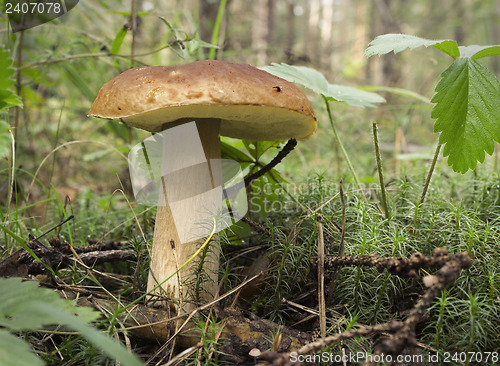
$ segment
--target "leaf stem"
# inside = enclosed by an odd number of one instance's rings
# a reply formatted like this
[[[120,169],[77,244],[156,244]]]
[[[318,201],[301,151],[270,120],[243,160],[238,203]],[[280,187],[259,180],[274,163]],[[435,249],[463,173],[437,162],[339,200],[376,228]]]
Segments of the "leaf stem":
[[[378,129],[376,121],[373,121],[372,124],[374,143],[376,159],[379,176],[379,179],[381,191],[381,199],[386,219],[389,219],[390,214],[389,214],[387,202],[385,185],[384,180],[381,158],[379,146],[378,133]]]
[[[361,184],[355,171],[344,147],[335,127],[333,117],[328,100],[323,94],[322,96],[325,103],[328,114],[331,127],[338,145],[340,148],[344,158],[353,177],[357,186],[364,196]]]
[[[425,200],[427,191],[430,184],[431,178],[435,169],[435,166],[437,162],[440,152],[440,150],[442,146],[439,142],[438,144],[435,151],[435,152],[429,171],[426,179],[421,197],[420,201],[419,201],[418,205],[422,204]]]
[[[414,222],[414,226],[417,227],[418,225],[418,215],[419,209],[422,204],[425,200],[426,196],[435,167],[436,163],[439,156],[442,145],[438,142],[431,165],[429,169],[423,189],[421,197],[419,201],[416,205],[415,207]]]
[[[221,24],[222,23],[226,5],[227,0],[221,0],[219,4],[219,6],[217,16],[214,27],[211,40],[211,44],[214,45],[218,45],[220,36],[220,32]],[[217,48],[210,48],[208,58],[211,59],[215,59],[216,56]]]

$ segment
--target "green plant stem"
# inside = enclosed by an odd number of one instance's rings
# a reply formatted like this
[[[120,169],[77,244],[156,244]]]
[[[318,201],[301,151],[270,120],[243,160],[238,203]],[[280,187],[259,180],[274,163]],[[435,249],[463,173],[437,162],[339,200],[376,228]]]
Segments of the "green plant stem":
[[[428,174],[426,179],[421,197],[420,202],[419,200],[419,205],[423,203],[426,197],[427,191],[430,184],[431,179],[439,156],[442,145],[438,143]]]
[[[364,195],[361,184],[355,171],[350,160],[346,151],[342,143],[335,127],[333,117],[328,100],[327,99],[324,95],[322,95],[325,103],[328,114],[331,127],[338,145],[340,148],[350,171],[358,187],[363,194],[364,197]]]
[[[498,186],[497,191],[497,200],[496,202],[497,206],[500,206],[500,175],[498,176],[499,178],[499,182],[497,188]]]
[[[131,66],[135,65],[134,64],[135,55],[136,33],[137,24],[136,19],[136,4],[135,0],[131,0],[131,18],[130,20],[132,37],[131,46],[131,52],[130,56]]]
[[[380,151],[379,146],[378,133],[378,129],[377,124],[374,120],[372,124],[374,143],[375,151],[378,171],[379,175],[379,179],[381,191],[381,196],[382,204],[384,211],[386,219],[389,219],[390,214],[389,214],[387,202],[385,185],[384,180],[382,165]]]
[[[372,323],[376,322],[378,314],[380,310],[382,302],[383,297],[387,292],[388,282],[389,284],[390,278],[390,273],[386,272],[384,276],[384,280],[380,291],[379,292],[371,321]]]
[[[318,305],[320,320],[320,334],[322,338],[326,338],[326,315],[325,292],[325,276],[324,267],[325,255],[324,238],[322,220],[322,216],[318,214],[317,219],[318,241],[318,301]]]
[[[219,5],[217,17],[215,22],[211,40],[211,44],[214,45],[218,45],[220,36],[220,30],[226,6],[226,4],[227,0],[221,0]],[[211,59],[215,59],[216,55],[217,48],[210,48],[208,58]]]
[[[21,81],[22,75],[20,69],[22,62],[23,51],[24,39],[24,29],[19,34],[19,40],[17,58],[16,82],[16,92],[19,97],[21,97],[22,79]],[[18,104],[15,108],[14,134],[14,140],[18,142],[18,134],[20,115],[20,108]]]
[[[436,324],[436,330],[434,338],[434,347],[439,350],[440,340],[440,336],[442,333],[445,315],[445,308],[448,303],[446,289],[442,294],[440,299],[439,300],[440,307],[439,308],[439,315]]]
[[[12,143],[11,144],[11,154],[9,154],[9,167],[10,165],[9,174],[8,194],[7,199],[7,217],[9,216],[12,199],[13,194],[16,180],[17,171],[15,167],[16,161],[16,141],[14,135],[10,129],[9,134],[11,138]],[[9,248],[9,244],[10,240],[6,240],[6,248]],[[18,209],[17,211],[17,204],[15,213],[17,217]],[[4,222],[3,214],[2,216],[2,222]],[[17,193],[16,195],[16,203],[17,201]]]
[[[442,145],[438,142],[431,165],[429,169],[423,189],[421,197],[419,201],[416,205],[415,207],[414,222],[414,226],[417,227],[418,225],[418,215],[419,209],[421,205],[425,200],[426,196],[435,167],[440,153],[441,147]]]
[[[63,107],[61,109],[59,116],[58,123],[56,131],[56,135],[54,140],[54,144],[52,148],[55,149],[57,148],[57,143],[59,139],[61,121],[65,103],[63,103]],[[51,167],[50,168],[49,185],[53,185],[52,184],[56,162],[56,153],[53,154],[53,155]],[[44,220],[48,215],[49,205],[45,205],[44,216]],[[48,193],[47,200],[50,201],[52,192],[52,190],[48,190]]]

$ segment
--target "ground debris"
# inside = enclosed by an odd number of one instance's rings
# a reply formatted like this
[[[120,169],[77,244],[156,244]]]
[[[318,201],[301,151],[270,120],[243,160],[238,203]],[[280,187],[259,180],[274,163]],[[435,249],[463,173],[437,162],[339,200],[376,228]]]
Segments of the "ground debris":
[[[325,347],[340,341],[375,334],[384,334],[377,343],[374,350],[374,354],[396,355],[401,354],[406,350],[417,346],[415,326],[423,320],[426,312],[431,307],[434,300],[444,290],[452,286],[462,269],[468,268],[473,264],[467,252],[454,255],[449,255],[446,248],[436,248],[431,257],[425,257],[420,253],[413,254],[409,259],[392,257],[381,257],[377,255],[334,257],[325,259],[325,268],[331,268],[337,266],[374,266],[380,271],[386,269],[392,274],[404,277],[418,277],[416,270],[426,268],[440,268],[432,281],[428,281],[428,288],[409,312],[407,318],[401,322],[395,320],[385,323],[366,326],[323,338],[310,343],[296,351],[298,355],[309,355],[320,350]],[[296,365],[301,363],[291,363],[290,358],[290,353],[266,352],[260,356],[269,365]]]
[[[217,347],[221,354],[218,358],[230,364],[244,365],[249,364],[254,364],[258,356],[254,356],[256,349],[263,352],[271,347],[269,340],[276,336],[279,328],[280,343],[272,345],[279,352],[293,352],[311,342],[312,338],[310,334],[279,325],[269,320],[261,318],[250,312],[239,308],[231,307],[222,308],[215,305],[214,313],[220,321],[213,330],[212,335],[220,331],[221,335],[217,342]],[[153,342],[159,346],[172,341],[172,337],[175,335],[175,342],[177,348],[184,349],[197,345],[201,337],[201,332],[192,321],[188,322],[176,336],[176,322],[179,318],[167,310],[154,308],[139,304],[134,304],[130,306],[124,302],[119,304],[98,294],[92,295],[85,291],[86,296],[78,296],[79,291],[78,287],[67,287],[58,291],[66,298],[78,298],[77,305],[93,307],[104,314],[120,307],[125,309],[118,318],[119,322],[124,325],[123,331],[141,341]],[[181,321],[189,314],[182,314]]]
[[[127,244],[115,242],[95,243],[85,246],[77,246],[71,247],[68,242],[62,242],[56,238],[49,239],[50,246],[45,246],[42,242],[30,235],[27,245],[40,260],[40,262],[24,249],[19,249],[0,262],[0,277],[24,277],[48,274],[48,268],[55,269],[60,269],[73,264],[75,259],[90,267],[102,263],[137,259],[134,251],[129,249],[124,249]],[[79,257],[75,258],[75,253]]]

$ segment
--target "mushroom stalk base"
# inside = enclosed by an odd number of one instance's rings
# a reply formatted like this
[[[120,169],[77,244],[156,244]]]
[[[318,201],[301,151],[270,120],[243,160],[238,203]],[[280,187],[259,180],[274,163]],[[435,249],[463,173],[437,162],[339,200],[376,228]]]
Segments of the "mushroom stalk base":
[[[196,121],[196,125],[207,164],[200,164],[180,170],[176,175],[174,179],[168,182],[168,177],[162,177],[163,191],[165,199],[165,205],[158,205],[155,226],[150,271],[147,288],[149,293],[158,283],[165,281],[153,294],[167,297],[173,300],[168,302],[175,311],[175,302],[180,312],[188,312],[197,307],[195,302],[205,303],[213,300],[218,289],[218,277],[220,248],[217,238],[213,238],[206,248],[192,261],[178,272],[178,268],[188,261],[204,242],[213,228],[213,224],[207,222],[202,224],[197,223],[193,225],[192,218],[207,201],[207,198],[217,200],[217,192],[216,188],[222,185],[222,174],[220,164],[220,141],[219,137],[220,119],[203,119]],[[181,239],[188,237],[185,233],[202,229],[205,235],[196,240],[185,242]],[[177,197],[187,197],[169,203],[172,197],[172,193]],[[189,166],[190,157],[182,157]],[[161,159],[172,159],[168,155]]]

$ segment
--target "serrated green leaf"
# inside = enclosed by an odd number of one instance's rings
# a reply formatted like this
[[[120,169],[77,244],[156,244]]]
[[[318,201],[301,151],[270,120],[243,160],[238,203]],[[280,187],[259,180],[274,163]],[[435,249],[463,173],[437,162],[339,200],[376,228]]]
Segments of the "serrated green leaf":
[[[327,97],[331,97],[337,101],[343,102],[349,105],[363,108],[368,107],[375,107],[375,103],[384,103],[385,99],[379,95],[375,93],[370,92],[351,87],[333,84],[328,84],[328,94],[324,95]]]
[[[58,316],[51,317],[43,312],[39,311],[39,305],[42,303],[48,304],[59,312],[66,312],[70,314],[78,315],[81,321],[88,322],[95,320],[99,315],[98,313],[89,308],[81,307],[76,307],[70,302],[60,298],[58,294],[49,289],[39,287],[38,283],[33,281],[26,281],[22,282],[20,278],[10,278],[8,279],[0,279],[0,325],[14,331],[20,331],[30,329],[36,329],[48,324],[59,324],[60,320]]]
[[[0,45],[0,111],[5,111],[9,108],[14,106],[21,105],[21,100],[16,94],[14,88],[14,77],[15,71],[12,67],[12,62],[9,51],[5,49]]]
[[[296,83],[314,91],[315,93],[320,94],[328,93],[328,82],[322,73],[314,69],[302,66],[293,66],[283,63],[279,64],[273,62],[272,65],[261,67],[261,69],[274,75],[282,78],[290,82]]]
[[[32,352],[28,344],[17,337],[11,334],[6,329],[0,329],[0,364],[3,366],[17,366],[22,365],[43,366],[44,362]]]
[[[500,55],[500,46],[498,45],[481,46],[477,45],[471,45],[469,46],[460,46],[459,48],[461,57],[470,57],[474,59],[477,59],[490,56]]]
[[[302,66],[293,66],[285,64],[276,64],[274,63],[270,66],[261,67],[261,69],[286,80],[292,82],[299,84],[313,91],[318,94],[325,96],[329,100],[343,102],[349,105],[359,107],[374,107],[376,103],[382,103],[386,100],[378,94],[351,87],[334,84],[329,84],[327,80],[322,73],[314,69]]]
[[[39,287],[38,283],[33,281],[23,281],[19,278],[0,278],[0,325],[11,331],[36,330],[44,325],[57,324],[63,324],[78,332],[103,352],[127,366],[141,366],[141,362],[121,345],[109,337],[85,323],[95,320],[99,317],[99,313],[90,308],[75,306],[73,302],[60,298],[57,293],[49,289]],[[7,349],[8,357],[12,356],[13,350]],[[26,363],[21,362],[20,364],[35,364],[30,362]],[[5,359],[0,356],[0,360]]]
[[[441,75],[441,79],[435,89],[436,93],[430,102],[436,103],[430,116],[435,119],[434,132],[441,132],[439,140],[441,144],[445,144],[443,154],[448,157],[448,163],[454,171],[464,173],[469,169],[474,169],[478,161],[482,163],[485,157],[485,152],[491,155],[494,149],[494,141],[500,142],[500,84],[494,75],[484,66],[474,59],[466,57],[460,57],[451,64]]]
[[[422,46],[427,47],[434,47],[456,59],[461,56],[456,41],[447,39],[441,40],[430,40],[406,34],[386,34],[377,37],[370,43],[368,48],[365,51],[365,57],[371,57],[377,55],[383,55],[391,52],[398,53],[407,49],[414,49]]]
[[[123,42],[128,30],[128,26],[123,26],[119,31],[116,36],[112,43],[111,48],[111,54],[117,54],[119,51]]]
[[[98,331],[94,328],[89,326],[77,318],[75,318],[69,313],[64,311],[60,312],[55,308],[52,307],[48,304],[44,303],[39,305],[39,309],[48,317],[59,317],[59,323],[65,324],[74,330],[80,333],[84,338],[113,359],[118,360],[122,366],[145,366],[142,362],[122,345],[105,334]]]

